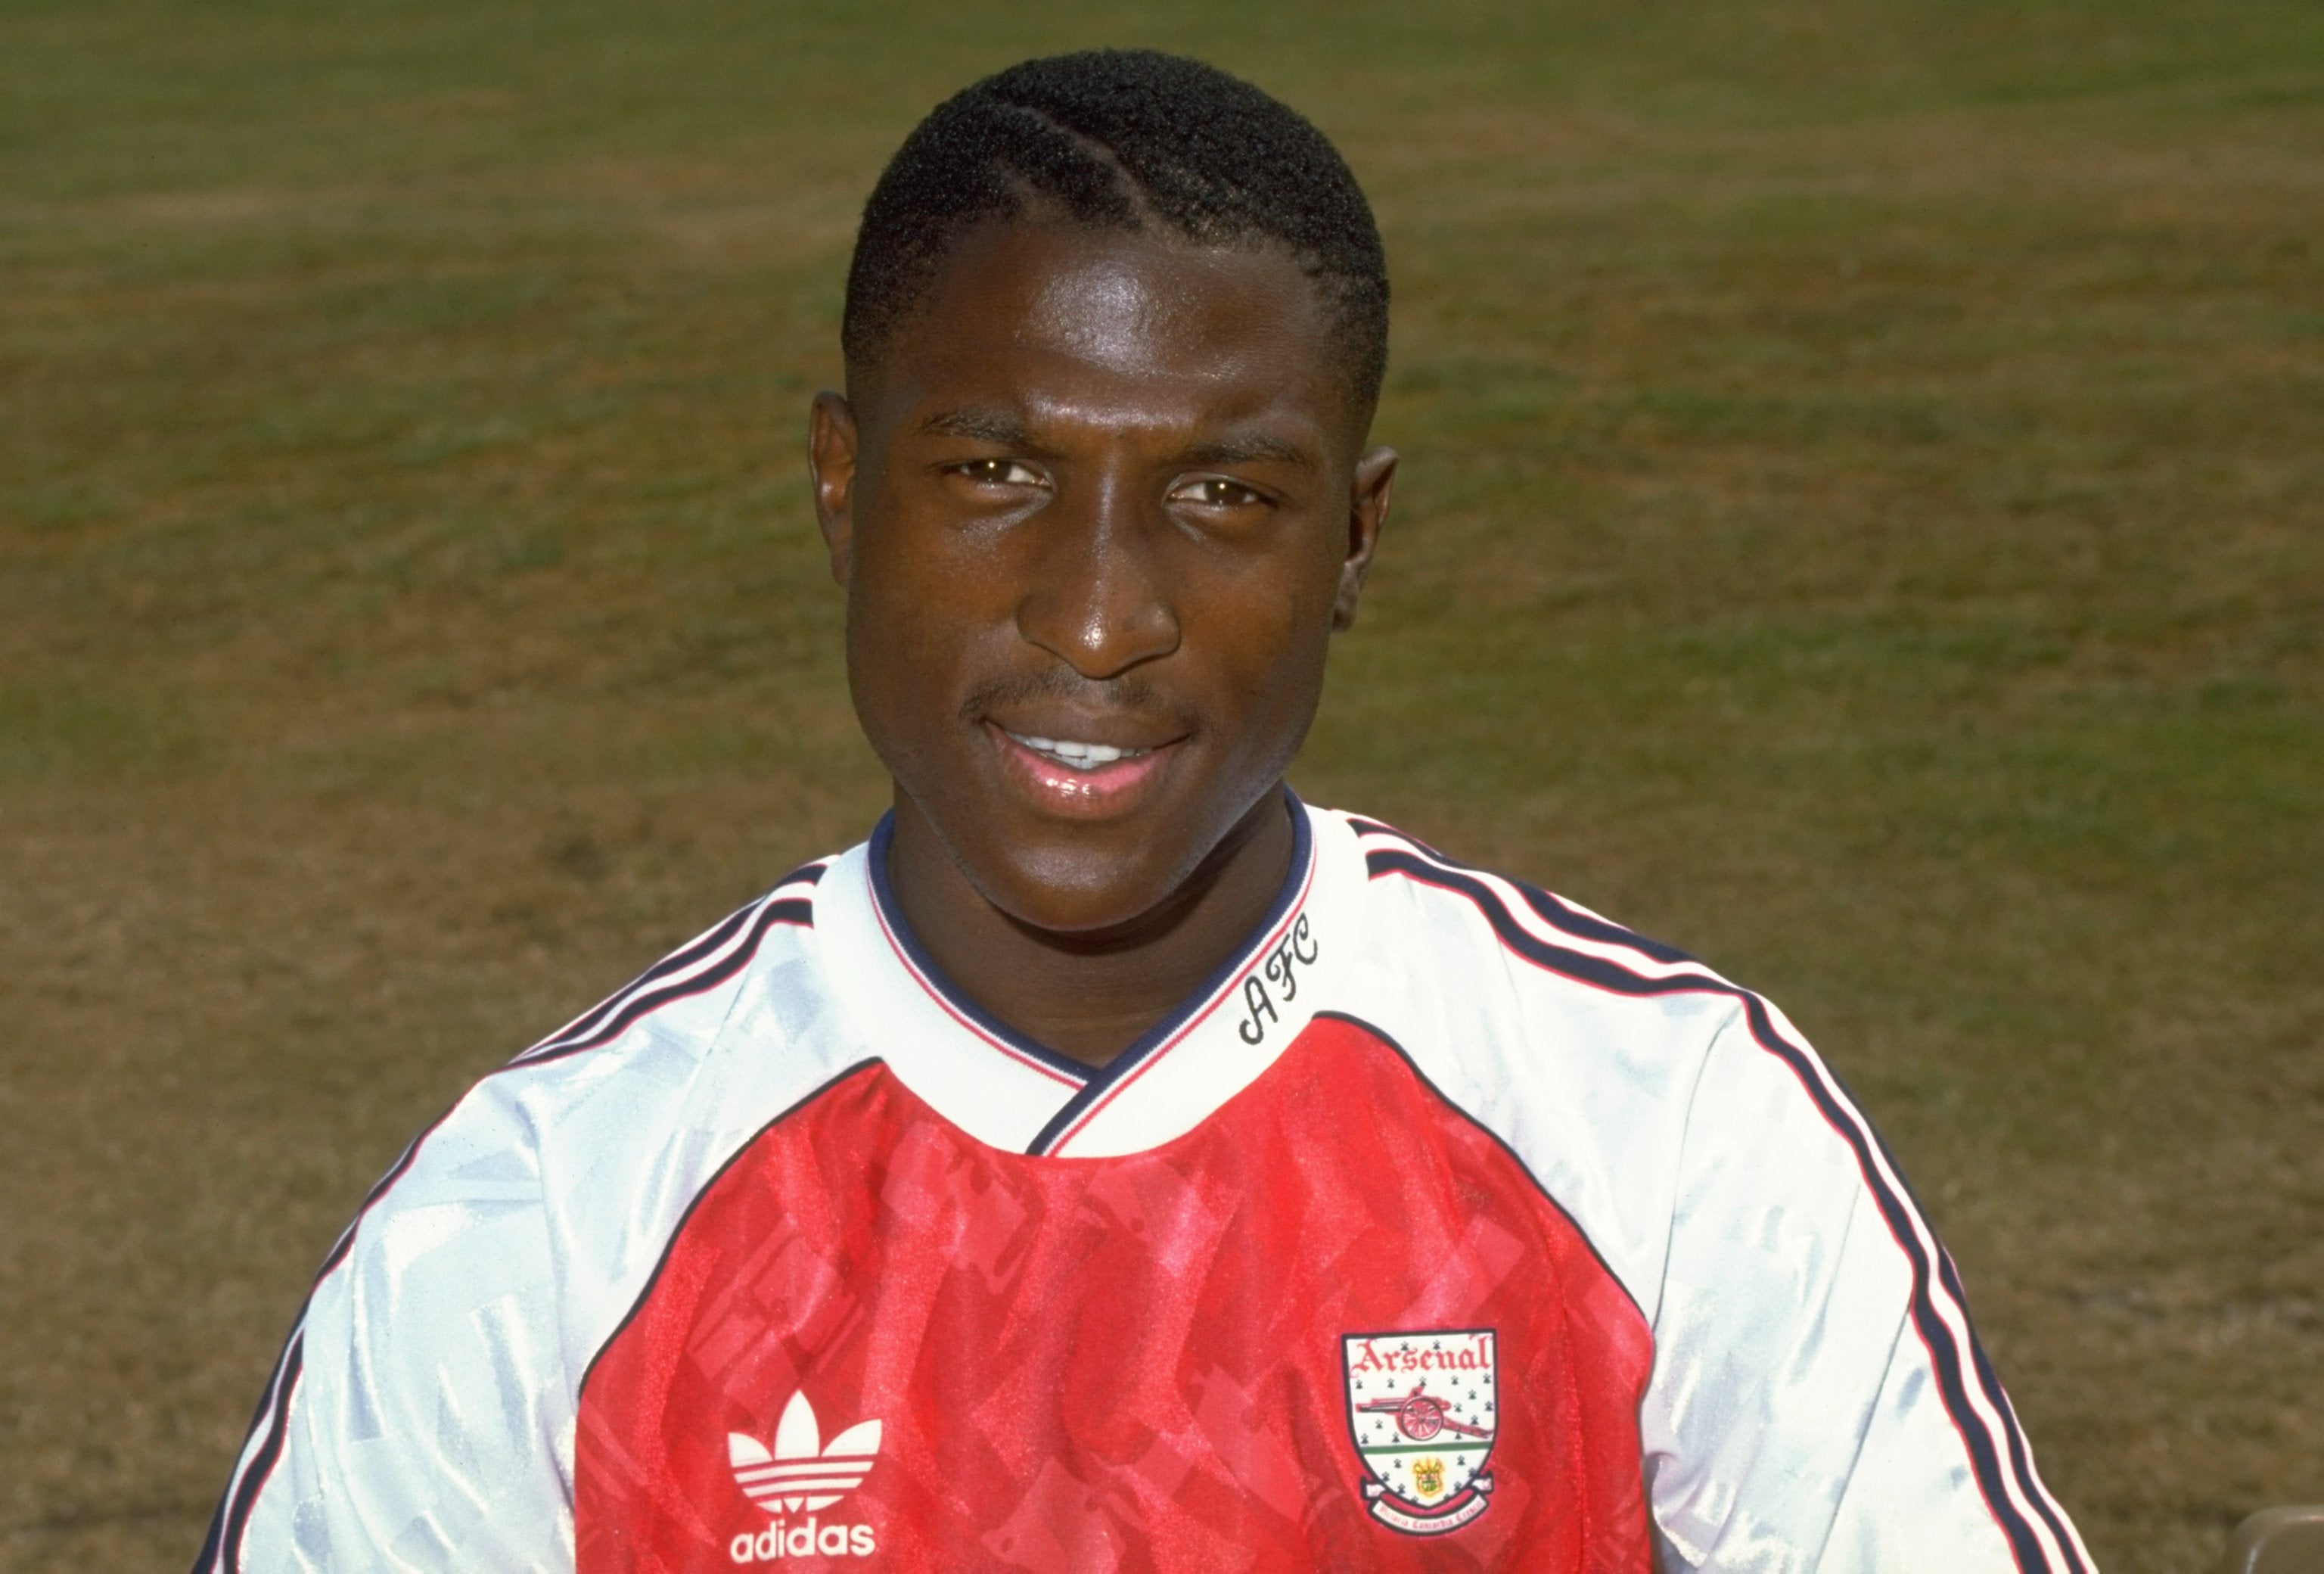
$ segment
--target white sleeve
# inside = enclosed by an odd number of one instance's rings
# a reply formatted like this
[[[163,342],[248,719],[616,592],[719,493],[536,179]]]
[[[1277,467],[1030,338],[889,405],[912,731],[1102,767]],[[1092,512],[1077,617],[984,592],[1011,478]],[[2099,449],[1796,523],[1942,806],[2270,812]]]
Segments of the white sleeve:
[[[195,1574],[286,1570],[568,1570],[574,1566],[569,1498],[573,1393],[556,1334],[554,1276],[537,1151],[516,1107],[493,1095],[489,1079],[412,1147],[333,1254],[287,1347],[221,1504]]]
[[[1951,1267],[1874,1132],[1805,1042],[1774,1008],[1749,995],[1717,1035],[1691,1103],[1655,1328],[1656,1359],[1640,1419],[1650,1495],[1665,1569],[1878,1574],[2089,1574],[2089,1564],[2068,1520],[2042,1487],[2006,1398],[1974,1341]]]

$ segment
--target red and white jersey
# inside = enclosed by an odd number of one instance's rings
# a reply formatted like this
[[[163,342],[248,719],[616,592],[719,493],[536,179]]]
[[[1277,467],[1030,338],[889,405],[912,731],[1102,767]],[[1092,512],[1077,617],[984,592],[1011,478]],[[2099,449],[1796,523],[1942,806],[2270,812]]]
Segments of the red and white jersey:
[[[1971,1333],[1954,1270],[1868,1122],[1780,1012],[1692,960],[1535,888],[1454,863],[1382,825],[1294,803],[1296,856],[1271,915],[1204,988],[1102,1070],[1063,1058],[996,1022],[940,976],[884,889],[885,837],[803,870],[475,1088],[397,1162],[330,1256],[266,1394],[201,1558],[201,1570],[706,1570],[784,1560],[835,1569],[1098,1570],[2075,1570],[2089,1568]]]

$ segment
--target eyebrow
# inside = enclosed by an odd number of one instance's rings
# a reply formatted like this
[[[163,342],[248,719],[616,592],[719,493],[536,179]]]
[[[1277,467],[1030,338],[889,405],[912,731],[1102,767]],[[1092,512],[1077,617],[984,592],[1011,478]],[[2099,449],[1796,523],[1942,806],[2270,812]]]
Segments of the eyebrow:
[[[1038,451],[1043,449],[1023,420],[997,410],[961,409],[932,413],[918,424],[922,434],[965,439],[1023,451]],[[1180,464],[1221,466],[1270,462],[1305,465],[1314,462],[1309,449],[1294,441],[1255,431],[1191,444],[1176,457]]]
[[[936,412],[920,422],[920,431],[927,435],[949,436],[989,442],[1006,447],[1027,448],[1036,446],[1025,423],[1013,417],[991,411],[961,410]]]
[[[1308,464],[1313,458],[1307,449],[1294,442],[1254,432],[1213,442],[1193,444],[1180,455],[1182,462],[1199,465],[1230,465],[1262,462]]]

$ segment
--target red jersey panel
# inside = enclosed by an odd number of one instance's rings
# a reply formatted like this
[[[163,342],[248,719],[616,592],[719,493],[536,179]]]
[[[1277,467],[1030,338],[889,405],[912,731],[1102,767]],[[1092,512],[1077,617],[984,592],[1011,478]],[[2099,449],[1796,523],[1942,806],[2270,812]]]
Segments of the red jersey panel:
[[[987,1147],[937,1115],[876,1061],[846,1074],[749,1143],[697,1199],[640,1302],[584,1381],[576,1444],[576,1533],[581,1574],[720,1569],[773,1560],[911,1570],[1514,1569],[1642,1573],[1651,1569],[1637,1417],[1653,1354],[1640,1314],[1573,1226],[1497,1140],[1436,1094],[1392,1045],[1349,1020],[1319,1016],[1260,1078],[1185,1136],[1150,1150],[1103,1158],[1033,1157]]]

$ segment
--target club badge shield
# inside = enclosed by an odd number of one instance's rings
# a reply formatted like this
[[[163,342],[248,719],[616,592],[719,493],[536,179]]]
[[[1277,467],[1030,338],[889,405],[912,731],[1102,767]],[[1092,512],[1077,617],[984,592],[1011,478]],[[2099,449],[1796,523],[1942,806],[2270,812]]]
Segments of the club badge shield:
[[[1417,1536],[1446,1533],[1473,1521],[1486,1510],[1493,1483],[1488,1469],[1498,1422],[1497,1338],[1493,1329],[1433,1329],[1342,1335],[1344,1375],[1349,1420],[1357,1454],[1370,1476],[1364,1488],[1371,1514],[1394,1529]]]

